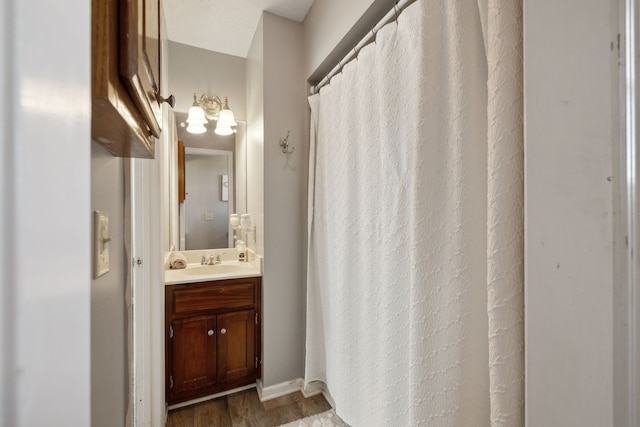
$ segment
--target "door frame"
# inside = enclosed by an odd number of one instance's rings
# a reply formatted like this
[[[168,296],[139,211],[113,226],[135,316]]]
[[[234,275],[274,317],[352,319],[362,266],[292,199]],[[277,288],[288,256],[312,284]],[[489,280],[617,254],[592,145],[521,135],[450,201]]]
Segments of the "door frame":
[[[640,89],[638,85],[640,77],[640,63],[637,59],[640,52],[640,9],[635,0],[617,0],[619,23],[618,44],[619,120],[618,155],[616,173],[620,178],[616,190],[616,232],[614,252],[615,268],[616,273],[614,295],[614,416],[613,425],[634,427],[640,425],[640,336],[639,316],[640,300],[640,263],[637,254],[640,249],[640,201],[638,173],[639,159],[637,138],[640,131]]]
[[[151,426],[150,403],[151,397],[150,382],[151,374],[149,357],[151,353],[150,339],[151,335],[150,302],[148,287],[149,279],[150,246],[146,243],[150,234],[150,223],[145,220],[149,218],[149,201],[147,197],[147,166],[145,162],[137,159],[130,159],[125,169],[125,184],[128,190],[127,207],[125,211],[128,235],[125,239],[129,247],[127,252],[130,256],[127,302],[128,310],[128,326],[130,386],[130,421],[132,426]]]
[[[131,159],[128,164],[128,177],[125,183],[129,192],[125,214],[131,216],[126,220],[130,234],[125,240],[129,246],[130,263],[129,286],[129,318],[130,408],[132,424],[134,427],[164,425],[166,418],[166,402],[164,390],[164,263],[162,244],[162,222],[166,217],[157,213],[161,211],[164,195],[159,191],[162,180],[162,161],[166,152],[161,144],[156,144],[156,160]]]

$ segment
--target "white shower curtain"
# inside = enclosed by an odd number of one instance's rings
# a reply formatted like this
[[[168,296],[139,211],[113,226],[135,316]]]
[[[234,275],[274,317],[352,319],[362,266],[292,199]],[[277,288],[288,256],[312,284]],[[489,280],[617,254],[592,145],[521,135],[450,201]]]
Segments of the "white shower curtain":
[[[522,249],[522,178],[521,3],[493,0],[419,0],[402,13],[398,21],[379,30],[376,43],[368,46],[321,93],[310,98],[312,113],[309,195],[310,199],[307,311],[307,344],[305,382],[325,381],[340,416],[353,427],[442,425],[447,426],[519,425],[523,424]]]

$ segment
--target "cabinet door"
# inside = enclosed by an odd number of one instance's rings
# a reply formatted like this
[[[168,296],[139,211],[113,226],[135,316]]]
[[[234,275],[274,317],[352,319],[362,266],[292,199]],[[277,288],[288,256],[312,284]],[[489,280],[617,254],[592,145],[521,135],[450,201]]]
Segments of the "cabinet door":
[[[125,85],[125,80],[120,77],[121,55],[120,45],[122,28],[121,17],[122,0],[92,0],[92,139],[103,145],[109,151],[116,156],[143,158],[154,158],[155,141],[138,106],[130,94],[131,89]]]
[[[257,369],[255,334],[256,329],[255,314],[255,310],[247,310],[245,311],[233,312],[218,315],[218,349],[219,365],[218,378],[220,383],[230,383],[246,378],[255,376]]]
[[[150,130],[156,138],[160,137],[162,114],[160,104],[158,100],[159,90],[160,56],[160,0],[122,0],[121,6],[120,73],[132,97]]]
[[[183,393],[187,393],[210,387],[216,383],[216,316],[201,316],[176,320],[172,321],[173,336],[170,340],[170,376],[170,396],[177,397]]]

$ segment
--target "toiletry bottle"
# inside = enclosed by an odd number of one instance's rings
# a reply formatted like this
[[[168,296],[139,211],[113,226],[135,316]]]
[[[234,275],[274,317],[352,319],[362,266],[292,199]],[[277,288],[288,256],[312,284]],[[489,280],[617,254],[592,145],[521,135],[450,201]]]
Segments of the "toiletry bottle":
[[[240,240],[238,240],[236,246],[236,248],[238,252],[238,261],[243,262],[247,261],[246,260],[246,247],[244,241]]]

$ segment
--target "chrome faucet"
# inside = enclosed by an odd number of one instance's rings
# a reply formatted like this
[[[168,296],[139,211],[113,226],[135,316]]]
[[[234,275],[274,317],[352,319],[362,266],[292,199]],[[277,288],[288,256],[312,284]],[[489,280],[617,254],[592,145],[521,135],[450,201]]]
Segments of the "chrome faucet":
[[[201,258],[201,265],[213,265],[220,264],[221,262],[220,255],[213,256],[215,255],[211,254],[208,259],[206,257],[204,253]]]

